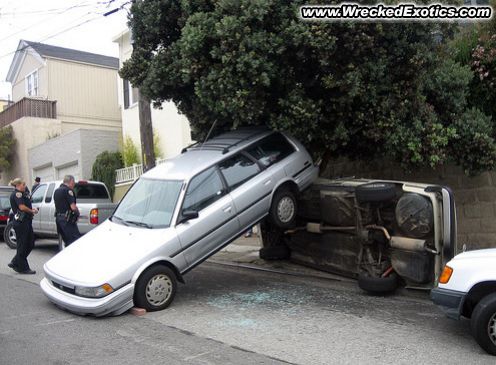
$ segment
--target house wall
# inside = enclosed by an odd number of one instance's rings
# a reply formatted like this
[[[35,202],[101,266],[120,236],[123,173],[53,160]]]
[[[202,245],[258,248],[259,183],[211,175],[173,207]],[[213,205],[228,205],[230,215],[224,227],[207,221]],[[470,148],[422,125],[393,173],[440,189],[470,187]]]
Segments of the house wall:
[[[63,177],[57,175],[57,170],[72,165],[77,164],[77,171],[76,175],[81,179],[90,179],[91,175],[92,167],[97,155],[104,151],[117,151],[119,148],[119,138],[120,132],[116,131],[107,131],[97,130],[79,129],[47,141],[42,144],[32,148],[28,151],[29,169],[31,174],[34,169],[50,166],[53,170],[53,175],[55,179]]]
[[[25,52],[25,57],[18,74],[15,80],[12,84],[12,98],[14,102],[18,101],[24,97],[28,95],[26,93],[25,76],[38,69],[38,83],[39,87],[38,94],[39,97],[47,98],[48,94],[48,90],[47,69],[45,64],[41,58],[34,55],[30,52]]]
[[[117,97],[117,70],[109,68],[49,58],[47,62],[48,74],[48,99],[57,101],[57,112],[58,118],[63,120],[66,124],[64,133],[70,131],[70,124],[77,124],[72,130],[82,127],[121,131],[121,117]]]
[[[404,171],[396,164],[383,161],[351,161],[347,159],[337,159],[330,162],[323,176],[335,178],[340,177],[349,177],[400,180],[436,184],[449,186],[454,192],[458,225],[458,245],[460,249],[465,243],[468,249],[496,247],[496,171],[485,172],[475,177],[469,177],[465,175],[461,168],[451,165],[441,166],[434,169],[417,169],[409,173]]]
[[[61,133],[61,121],[56,119],[51,119],[28,117],[24,117],[17,120],[11,124],[16,141],[14,158],[12,162],[12,168],[8,171],[1,173],[0,183],[3,185],[7,184],[12,178],[19,177],[24,178],[27,182],[31,182],[31,175],[28,164],[28,149],[45,142],[53,136]]]
[[[184,115],[180,115],[174,103],[172,102],[164,102],[161,109],[156,109],[152,107],[152,124],[154,132],[159,136],[160,142],[160,148],[164,158],[169,158],[178,154],[184,146],[191,144],[191,139],[189,123],[187,119]],[[123,81],[120,77],[117,84],[118,88],[118,99],[122,114],[122,129],[123,137],[130,136],[139,150],[141,145],[139,125],[139,116],[137,102],[125,110],[124,105]],[[121,68],[124,61],[131,57],[132,49],[129,36],[129,31],[125,31],[113,40],[119,44],[119,58]]]

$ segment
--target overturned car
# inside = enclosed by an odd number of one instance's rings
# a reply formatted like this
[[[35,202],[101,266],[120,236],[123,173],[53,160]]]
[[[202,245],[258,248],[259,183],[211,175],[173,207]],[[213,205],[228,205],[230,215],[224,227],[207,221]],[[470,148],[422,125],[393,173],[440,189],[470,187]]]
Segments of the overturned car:
[[[431,288],[437,283],[442,267],[456,254],[456,218],[454,197],[450,189],[442,186],[405,182],[362,179],[341,179],[335,180],[319,179],[298,199],[298,216],[295,222],[295,228],[284,232],[271,227],[265,227],[264,247],[260,253],[262,258],[270,259],[290,257],[292,261],[322,270],[358,278],[358,284],[365,291],[376,293],[392,292],[400,285],[419,288]]]

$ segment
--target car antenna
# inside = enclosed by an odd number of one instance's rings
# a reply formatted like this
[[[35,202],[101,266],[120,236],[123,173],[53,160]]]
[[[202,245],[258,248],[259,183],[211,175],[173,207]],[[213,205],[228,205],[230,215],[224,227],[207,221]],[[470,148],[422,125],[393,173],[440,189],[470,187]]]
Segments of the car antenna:
[[[201,151],[204,145],[207,141],[213,129],[214,128],[217,121],[217,119],[215,119],[208,133],[207,134],[207,135],[200,148]]]

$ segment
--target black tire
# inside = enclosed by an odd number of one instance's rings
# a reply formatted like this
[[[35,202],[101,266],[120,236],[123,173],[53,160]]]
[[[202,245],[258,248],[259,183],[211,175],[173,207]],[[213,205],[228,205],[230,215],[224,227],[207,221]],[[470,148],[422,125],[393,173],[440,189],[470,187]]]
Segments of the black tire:
[[[9,222],[5,228],[4,231],[4,235],[3,237],[5,242],[9,248],[13,249],[17,249],[17,244],[15,236],[15,232],[13,226],[13,222]]]
[[[296,221],[297,213],[297,201],[294,193],[289,189],[285,188],[281,188],[275,192],[272,201],[269,213],[269,219],[276,227],[284,229],[288,229],[294,227]]]
[[[357,186],[355,190],[355,194],[357,201],[362,203],[369,202],[380,202],[392,200],[396,198],[396,188],[394,184],[378,182],[369,183]]]
[[[359,274],[358,280],[358,284],[361,289],[370,293],[375,294],[380,294],[391,293],[395,291],[398,287],[399,283],[397,274],[393,272],[389,276],[384,278],[380,277],[372,277],[367,275],[363,273]]]
[[[278,246],[264,247],[259,250],[259,256],[261,259],[268,260],[280,260],[289,259],[290,257],[290,249],[285,245],[276,245]]]
[[[488,353],[492,355],[496,355],[496,293],[493,293],[482,298],[473,311],[471,318],[471,330],[473,336],[482,349],[483,349]]]
[[[59,233],[58,236],[58,250],[59,252],[65,249],[66,247],[66,245],[62,238],[62,237]]]
[[[138,279],[135,287],[134,300],[135,306],[146,309],[148,311],[156,311],[163,310],[171,304],[175,296],[177,288],[177,279],[175,274],[169,267],[162,265],[155,265],[146,270]]]

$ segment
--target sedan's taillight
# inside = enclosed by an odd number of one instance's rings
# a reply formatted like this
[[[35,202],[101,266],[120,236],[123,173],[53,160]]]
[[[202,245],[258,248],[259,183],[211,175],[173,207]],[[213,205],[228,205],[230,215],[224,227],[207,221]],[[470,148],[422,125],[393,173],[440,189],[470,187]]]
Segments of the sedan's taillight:
[[[90,224],[98,224],[98,209],[95,208],[90,211]]]

